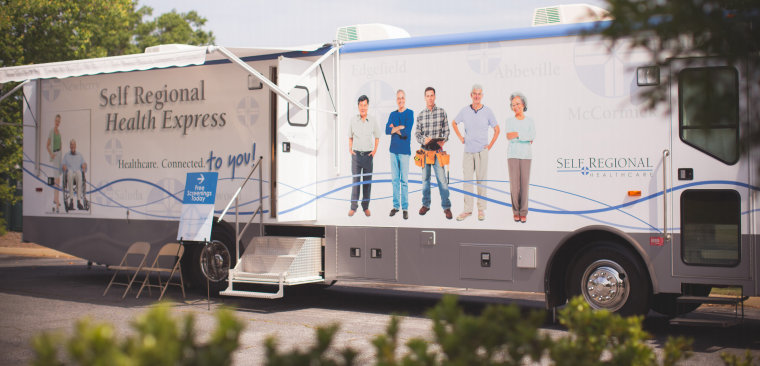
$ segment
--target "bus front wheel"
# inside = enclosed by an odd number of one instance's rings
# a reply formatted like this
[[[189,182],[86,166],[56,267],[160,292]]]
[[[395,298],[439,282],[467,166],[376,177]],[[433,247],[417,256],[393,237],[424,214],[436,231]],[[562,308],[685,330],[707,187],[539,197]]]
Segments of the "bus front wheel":
[[[645,315],[649,309],[650,294],[648,278],[637,258],[627,250],[620,247],[613,243],[594,243],[578,255],[570,267],[569,274],[567,278],[567,293],[571,298],[580,294],[593,309],[603,309],[626,316],[633,315]]]

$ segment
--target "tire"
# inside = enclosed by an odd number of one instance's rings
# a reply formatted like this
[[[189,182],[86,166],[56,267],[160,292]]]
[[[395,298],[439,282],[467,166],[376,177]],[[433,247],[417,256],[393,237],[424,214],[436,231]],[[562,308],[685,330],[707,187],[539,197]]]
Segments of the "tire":
[[[581,294],[593,309],[604,309],[624,316],[639,315],[646,315],[650,307],[651,289],[648,276],[636,256],[629,251],[612,242],[595,242],[588,246],[570,263],[566,286],[566,291],[570,298]]]
[[[227,288],[227,270],[235,266],[236,259],[235,250],[235,233],[228,224],[214,222],[210,244],[199,243],[190,245],[190,253],[186,254],[187,261],[182,263],[183,267],[183,276],[187,279],[188,287],[199,294],[217,296],[219,292]],[[207,281],[206,272],[210,275]]]
[[[61,188],[64,206],[65,212],[71,211],[72,207],[70,207],[68,203],[70,198],[68,192],[68,181],[67,174],[63,173],[61,179]]]
[[[682,294],[666,293],[653,295],[652,304],[652,310],[667,316],[673,317],[689,313],[697,309],[702,304],[698,303],[677,303],[677,298]],[[685,295],[704,296],[708,296],[712,290],[711,286],[703,285],[684,285],[683,291]]]

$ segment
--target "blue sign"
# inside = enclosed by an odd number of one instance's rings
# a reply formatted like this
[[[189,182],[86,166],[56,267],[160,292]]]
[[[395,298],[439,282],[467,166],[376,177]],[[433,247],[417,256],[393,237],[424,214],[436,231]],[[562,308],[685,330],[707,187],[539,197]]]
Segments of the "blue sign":
[[[205,172],[201,173],[187,173],[184,194],[182,211],[180,219],[177,239],[184,241],[209,241],[213,222],[213,217],[218,174],[217,172]]]
[[[184,198],[183,199],[183,204],[214,204],[217,184],[218,174],[217,172],[205,172],[203,173],[187,173]]]

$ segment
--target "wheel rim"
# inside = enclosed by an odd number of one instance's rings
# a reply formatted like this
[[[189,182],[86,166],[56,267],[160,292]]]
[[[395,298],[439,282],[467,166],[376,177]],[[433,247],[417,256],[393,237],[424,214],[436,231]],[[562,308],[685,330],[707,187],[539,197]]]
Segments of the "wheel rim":
[[[608,260],[599,260],[588,266],[581,279],[581,287],[584,298],[590,305],[593,309],[605,309],[613,312],[619,310],[627,301],[629,294],[629,282],[624,270],[618,263]]]
[[[218,282],[225,280],[227,278],[230,265],[230,254],[226,246],[220,241],[215,240],[204,246],[201,251],[200,260],[201,269],[203,274],[209,281]]]

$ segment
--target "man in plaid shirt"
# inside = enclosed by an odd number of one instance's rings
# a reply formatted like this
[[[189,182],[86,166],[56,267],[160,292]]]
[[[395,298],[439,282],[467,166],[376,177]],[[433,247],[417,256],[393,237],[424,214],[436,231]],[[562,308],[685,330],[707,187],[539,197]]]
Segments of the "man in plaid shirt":
[[[424,150],[441,150],[449,135],[449,127],[446,112],[435,105],[435,89],[432,87],[426,87],[425,94],[426,108],[419,113],[416,120],[416,124],[415,137]],[[423,168],[423,191],[422,206],[418,214],[425,215],[430,209],[431,202],[430,191],[431,166],[434,168],[436,177],[441,198],[441,204],[447,219],[452,219],[451,204],[449,197],[448,182],[445,175],[444,169],[436,157],[434,164],[425,164]]]

